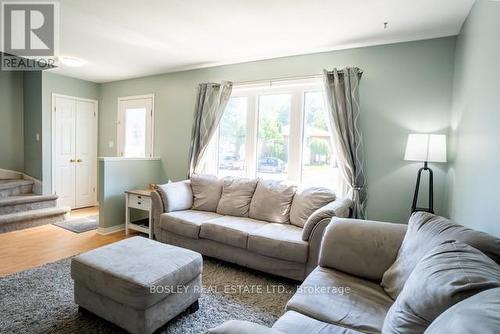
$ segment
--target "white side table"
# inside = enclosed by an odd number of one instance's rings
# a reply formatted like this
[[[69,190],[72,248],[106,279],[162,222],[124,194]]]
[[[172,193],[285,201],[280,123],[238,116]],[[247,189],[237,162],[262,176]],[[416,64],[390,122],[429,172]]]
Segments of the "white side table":
[[[125,228],[126,233],[128,236],[129,229],[137,231],[148,234],[149,238],[151,239],[153,238],[151,210],[151,194],[152,190],[130,190],[125,192],[126,202],[126,213]],[[147,225],[141,225],[130,222],[130,208],[138,209],[140,210],[147,211],[149,220]]]

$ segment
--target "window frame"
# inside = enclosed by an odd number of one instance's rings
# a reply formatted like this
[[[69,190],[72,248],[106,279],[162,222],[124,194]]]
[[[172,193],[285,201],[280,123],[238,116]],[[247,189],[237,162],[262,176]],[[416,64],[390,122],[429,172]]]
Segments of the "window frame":
[[[287,172],[285,180],[289,181],[302,183],[303,169],[303,162],[305,126],[305,97],[308,92],[324,92],[321,79],[315,78],[313,79],[305,79],[291,80],[276,82],[267,82],[267,84],[254,84],[236,87],[232,91],[231,98],[247,98],[245,153],[245,175],[248,177],[257,177],[259,116],[260,112],[259,108],[261,96],[286,94],[290,96],[290,122],[289,127],[288,150]],[[210,145],[208,156],[212,158],[210,163],[205,165],[205,172],[220,176],[219,163],[219,128],[218,128]],[[333,136],[332,130],[327,120],[328,132]],[[333,187],[339,188],[338,183]]]
[[[129,158],[148,158],[154,156],[154,143],[155,111],[155,103],[154,94],[152,93],[150,94],[139,95],[120,97],[117,98],[117,117],[116,150],[116,154],[118,157]],[[148,111],[146,111],[146,140],[145,157],[125,157],[123,153],[124,152],[125,138],[125,123],[123,118],[122,105],[124,102],[136,100],[141,100],[144,99],[151,99],[151,109],[148,117]],[[149,133],[147,132],[149,127]]]

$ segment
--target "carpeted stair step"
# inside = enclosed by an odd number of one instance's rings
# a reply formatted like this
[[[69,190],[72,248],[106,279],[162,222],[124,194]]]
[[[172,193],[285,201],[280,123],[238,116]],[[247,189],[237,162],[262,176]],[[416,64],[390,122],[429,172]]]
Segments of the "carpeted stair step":
[[[0,215],[2,215],[25,211],[35,210],[54,207],[56,206],[57,195],[46,195],[26,194],[22,194],[24,195],[19,195],[2,198],[0,198]]]
[[[0,215],[0,233],[3,233],[32,227],[64,221],[71,209],[68,207],[53,207],[51,208],[47,208],[13,213],[4,215]]]
[[[32,193],[34,181],[33,180],[17,179],[0,179],[0,198],[3,198],[16,195]]]

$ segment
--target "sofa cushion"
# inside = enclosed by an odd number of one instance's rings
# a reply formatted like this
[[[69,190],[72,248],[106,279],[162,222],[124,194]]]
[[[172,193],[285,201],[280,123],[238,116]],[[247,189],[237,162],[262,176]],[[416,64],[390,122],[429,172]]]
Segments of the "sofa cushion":
[[[190,179],[192,191],[194,196],[192,209],[197,210],[215,212],[222,193],[222,180],[212,175],[192,175]]]
[[[312,271],[299,288],[297,292],[290,300],[287,305],[287,310],[292,310],[321,321],[366,333],[381,333],[385,316],[393,301],[378,284],[328,268],[318,267]]]
[[[209,212],[193,210],[185,210],[183,211],[176,211],[168,213],[163,213],[160,217],[160,227],[163,229],[181,236],[197,239],[199,238],[200,228],[203,222],[222,216],[213,212]]]
[[[427,334],[460,333],[463,334],[494,334],[498,333],[500,326],[500,288],[496,288],[481,292],[456,304],[448,309],[432,322],[425,332]]]
[[[323,322],[294,311],[288,311],[276,321],[272,328],[280,332],[291,334],[363,334],[360,332],[344,327]]]
[[[297,226],[302,227],[313,212],[329,203],[334,201],[336,197],[334,192],[328,188],[320,187],[309,187],[307,188],[299,188],[296,193],[291,204],[290,215],[290,223]]]
[[[151,293],[150,287],[154,285],[159,286],[179,286],[190,282],[202,274],[202,259],[201,254],[182,248],[165,244],[142,237],[133,237],[98,248],[74,257],[71,262],[71,276],[77,284],[82,285],[100,295],[106,296],[117,302],[142,310],[155,304],[167,297],[168,293]]]
[[[258,181],[258,179],[254,179],[234,177],[225,177],[223,180],[223,187],[222,194],[217,207],[217,213],[224,215],[228,215],[240,217],[248,217],[250,204]]]
[[[500,239],[495,238],[485,233],[477,231],[455,224],[449,220],[426,212],[416,212],[411,217],[408,224],[408,228],[396,259],[392,266],[384,273],[381,284],[387,293],[394,299],[396,299],[412,271],[421,258],[432,249],[446,241],[454,240],[465,243],[481,251],[498,263],[500,260]]]
[[[274,223],[289,223],[289,219],[291,203],[296,190],[296,186],[275,180],[267,180],[259,179],[255,192],[250,205],[249,217]]]
[[[248,235],[253,231],[269,223],[243,217],[223,216],[222,217],[208,221],[203,223],[200,230],[200,237],[202,238],[220,242],[224,244],[230,245],[241,248],[247,248],[247,243]]]
[[[500,267],[492,260],[476,249],[463,243],[455,242],[447,242],[433,249],[418,263],[405,284],[403,289],[387,314],[383,328],[383,334],[398,333],[412,334],[423,333],[428,326],[443,312],[458,302],[482,291],[493,288],[500,287]]]
[[[157,190],[161,197],[162,201],[164,205],[164,212],[168,212],[175,211],[191,209],[193,202],[193,195],[189,179],[178,182],[170,182],[166,184],[160,185],[157,186]]]
[[[248,249],[259,254],[280,259],[301,263],[306,263],[308,254],[308,243],[302,240],[302,229],[298,227],[288,224],[268,223],[258,229],[252,231],[248,238]]]

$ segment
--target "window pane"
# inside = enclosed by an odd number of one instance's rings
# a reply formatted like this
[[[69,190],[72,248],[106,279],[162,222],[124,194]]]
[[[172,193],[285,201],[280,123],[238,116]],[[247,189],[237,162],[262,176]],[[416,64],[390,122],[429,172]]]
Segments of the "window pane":
[[[265,95],[259,97],[259,113],[257,155],[257,176],[265,178],[282,179],[286,179],[287,175],[288,151],[289,133],[291,102],[291,97],[288,93],[278,95]]]
[[[339,172],[335,155],[332,147],[331,134],[328,127],[328,116],[324,104],[323,95],[321,91],[315,92],[306,92],[304,103],[304,126],[302,166],[302,183],[309,185],[320,185],[335,189],[338,185]]]
[[[245,148],[247,124],[247,97],[232,97],[229,101],[219,126],[218,164],[218,176],[224,176],[231,175],[242,176],[246,175],[245,154]]]
[[[124,156],[129,157],[146,157],[146,108],[127,108],[125,111],[125,141]]]

